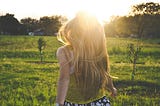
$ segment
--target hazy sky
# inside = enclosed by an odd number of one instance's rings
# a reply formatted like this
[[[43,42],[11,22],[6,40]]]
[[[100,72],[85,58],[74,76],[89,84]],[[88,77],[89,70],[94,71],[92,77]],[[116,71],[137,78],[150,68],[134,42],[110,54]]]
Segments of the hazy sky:
[[[5,13],[10,13],[15,14],[15,17],[19,19],[21,19],[27,17],[38,18],[43,16],[62,15],[72,18],[78,10],[86,10],[96,15],[98,18],[103,19],[108,19],[110,16],[115,15],[123,15],[127,14],[129,10],[131,5],[144,2],[151,2],[149,1],[155,2],[159,2],[160,4],[160,0],[0,0],[0,15],[5,15]]]

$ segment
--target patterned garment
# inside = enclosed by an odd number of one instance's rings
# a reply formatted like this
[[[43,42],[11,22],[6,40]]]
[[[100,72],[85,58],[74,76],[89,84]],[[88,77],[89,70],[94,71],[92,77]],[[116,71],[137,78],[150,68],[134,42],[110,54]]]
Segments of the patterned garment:
[[[77,104],[65,101],[64,106],[110,106],[110,102],[105,96],[95,101],[85,104]]]

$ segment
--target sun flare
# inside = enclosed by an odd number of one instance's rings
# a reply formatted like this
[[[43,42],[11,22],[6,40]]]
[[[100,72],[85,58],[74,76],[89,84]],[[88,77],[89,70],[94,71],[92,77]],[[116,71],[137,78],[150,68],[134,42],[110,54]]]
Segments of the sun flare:
[[[116,15],[123,15],[127,12],[125,11],[127,10],[123,9],[123,5],[121,8],[117,8],[120,6],[117,6],[123,3],[116,1],[118,2],[114,2],[110,0],[111,1],[107,0],[109,1],[103,0],[83,0],[77,4],[79,4],[79,10],[81,10],[86,11],[95,15],[99,20],[104,21],[109,21],[111,16]]]

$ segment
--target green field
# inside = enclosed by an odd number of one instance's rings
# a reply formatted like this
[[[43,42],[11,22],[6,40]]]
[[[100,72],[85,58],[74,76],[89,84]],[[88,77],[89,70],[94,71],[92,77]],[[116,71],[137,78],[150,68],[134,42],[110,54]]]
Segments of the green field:
[[[56,40],[56,37],[43,37],[46,41],[47,45],[44,51],[44,62],[40,64],[40,57],[38,49],[38,45],[37,42],[40,36],[0,36],[0,106],[53,106],[55,101],[56,95],[56,87],[59,71],[59,67],[55,55],[57,48],[62,45]],[[136,39],[126,38],[107,38],[107,45],[110,58],[111,71],[111,75],[118,77],[118,79],[114,79],[114,83],[118,90],[118,96],[115,98],[109,97],[111,101],[112,106],[160,106],[160,39],[144,39],[141,41],[142,45],[142,50],[139,56],[140,57],[137,63],[137,68],[134,82],[131,81],[131,74],[132,66],[127,58],[127,45],[130,43],[136,43]]]

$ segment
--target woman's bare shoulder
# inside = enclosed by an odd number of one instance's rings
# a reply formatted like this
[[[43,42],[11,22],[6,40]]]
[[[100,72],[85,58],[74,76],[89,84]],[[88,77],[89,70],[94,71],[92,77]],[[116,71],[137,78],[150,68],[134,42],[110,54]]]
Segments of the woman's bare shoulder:
[[[64,55],[64,46],[62,46],[58,48],[56,54],[57,57]]]
[[[62,46],[58,48],[56,54],[57,57],[65,56],[68,55],[69,57],[71,50],[71,48],[67,46]]]

